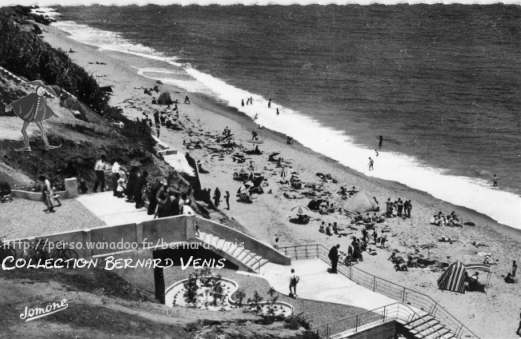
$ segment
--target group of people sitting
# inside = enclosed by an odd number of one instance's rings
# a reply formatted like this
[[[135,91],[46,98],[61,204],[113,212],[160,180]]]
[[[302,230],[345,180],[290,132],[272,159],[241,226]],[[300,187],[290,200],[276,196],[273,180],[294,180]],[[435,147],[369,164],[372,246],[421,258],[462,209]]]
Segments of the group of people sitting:
[[[344,185],[342,185],[338,193],[340,195],[346,199],[349,197],[351,197],[359,191],[355,186],[352,186],[351,189],[348,190],[346,186]]]
[[[430,223],[437,226],[456,226],[461,227],[462,223],[459,218],[453,210],[450,214],[449,213],[446,217],[441,211],[438,213],[433,215],[431,219]]]
[[[393,202],[389,197],[386,202],[386,217],[390,218],[393,217],[411,218],[412,204],[411,200],[403,200],[399,198]]]

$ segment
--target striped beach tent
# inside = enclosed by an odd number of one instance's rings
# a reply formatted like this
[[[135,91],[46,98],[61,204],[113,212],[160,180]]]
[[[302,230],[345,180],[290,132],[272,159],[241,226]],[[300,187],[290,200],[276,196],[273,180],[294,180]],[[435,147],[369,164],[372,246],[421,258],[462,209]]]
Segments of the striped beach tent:
[[[465,279],[467,275],[465,265],[458,261],[453,263],[452,263],[440,277],[438,280],[438,287],[443,290],[447,290],[461,293],[465,293]]]

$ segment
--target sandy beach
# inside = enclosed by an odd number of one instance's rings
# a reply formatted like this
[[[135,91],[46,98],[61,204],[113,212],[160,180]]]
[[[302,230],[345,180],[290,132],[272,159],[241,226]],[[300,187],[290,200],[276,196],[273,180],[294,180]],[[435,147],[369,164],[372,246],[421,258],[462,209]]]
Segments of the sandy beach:
[[[521,305],[521,290],[518,284],[506,284],[502,277],[509,271],[513,260],[521,260],[521,232],[495,222],[491,218],[470,210],[449,204],[425,193],[411,189],[401,184],[368,177],[295,143],[288,145],[285,136],[262,128],[246,116],[211,99],[170,86],[161,85],[160,90],[169,92],[182,103],[186,94],[191,98],[191,104],[179,104],[181,131],[161,129],[161,141],[180,151],[186,152],[199,161],[208,174],[201,174],[202,187],[213,190],[218,186],[223,196],[226,191],[230,191],[230,210],[225,210],[225,203],[221,202],[220,211],[241,224],[252,235],[271,244],[277,236],[281,245],[319,242],[329,247],[338,243],[345,252],[351,235],[360,237],[362,228],[347,228],[349,220],[343,213],[322,214],[310,212],[311,222],[306,225],[293,224],[288,220],[296,214],[292,209],[298,206],[307,205],[312,195],[326,197],[340,207],[344,202],[338,193],[341,185],[357,187],[362,193],[379,201],[381,209],[385,209],[385,200],[400,198],[413,201],[412,217],[408,219],[392,218],[375,226],[379,233],[385,225],[391,227],[387,234],[388,246],[384,249],[377,248],[375,257],[364,253],[364,261],[356,265],[362,269],[394,282],[428,294],[482,338],[514,338]],[[98,82],[104,86],[113,86],[112,104],[122,108],[129,118],[142,118],[142,112],[150,112],[158,107],[151,104],[151,96],[143,93],[143,87],[150,88],[156,86],[156,81],[138,75],[136,69],[143,67],[167,67],[161,62],[121,53],[105,51],[73,41],[63,32],[51,26],[44,26],[44,39],[53,46],[68,50],[72,48],[75,52],[70,54],[72,60],[97,77]],[[407,272],[396,272],[388,258],[393,249],[405,254],[416,251],[426,257],[449,263],[459,260],[465,263],[483,263],[484,253],[490,253],[493,261],[491,278],[485,293],[473,292],[458,294],[439,290],[436,282],[442,271],[429,268],[412,268]],[[233,179],[233,172],[247,167],[251,159],[254,166],[265,178],[264,194],[257,195],[252,204],[238,203],[234,195],[241,184]],[[263,142],[259,147],[264,154],[247,156],[248,160],[241,164],[234,161],[229,153],[216,146],[216,136],[222,134],[224,127],[229,127],[242,150],[252,150],[251,131],[256,130]],[[288,178],[294,171],[305,184],[305,188],[298,191],[281,182],[281,168],[268,160],[268,155],[278,151],[285,162]],[[439,211],[447,214],[454,210],[464,222],[472,222],[476,226],[442,227],[429,224],[430,217]],[[336,222],[347,230],[347,237],[328,236],[318,231],[321,221],[328,223]],[[334,181],[323,182],[316,173],[330,174]],[[437,241],[442,237],[453,239],[452,243]],[[481,280],[486,281],[486,273],[481,273]],[[310,195],[303,195],[303,191],[309,191]],[[191,147],[198,143],[201,147]]]

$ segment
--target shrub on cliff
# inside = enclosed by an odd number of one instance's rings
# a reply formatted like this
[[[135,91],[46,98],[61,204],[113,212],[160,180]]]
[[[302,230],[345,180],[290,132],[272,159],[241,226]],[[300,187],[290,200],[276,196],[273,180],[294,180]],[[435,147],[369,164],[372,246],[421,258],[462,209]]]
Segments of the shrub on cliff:
[[[26,31],[21,29],[20,19],[24,19],[19,12],[10,8],[0,8],[0,65],[12,72],[31,80],[40,79],[49,84],[58,85],[75,95],[92,109],[102,114],[107,108],[109,93],[98,85],[95,79],[79,66],[73,63],[64,51],[55,49],[45,42],[33,31]]]

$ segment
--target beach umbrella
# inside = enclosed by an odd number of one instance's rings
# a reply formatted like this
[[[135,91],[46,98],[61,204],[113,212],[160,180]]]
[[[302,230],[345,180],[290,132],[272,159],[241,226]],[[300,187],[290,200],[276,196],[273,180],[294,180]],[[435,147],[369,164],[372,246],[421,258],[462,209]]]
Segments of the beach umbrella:
[[[361,213],[369,211],[375,211],[378,206],[374,200],[368,195],[364,192],[358,192],[352,197],[346,200],[343,206],[344,209],[353,212],[357,212]]]
[[[446,270],[440,277],[437,282],[439,288],[443,290],[447,290],[461,293],[465,293],[465,284],[466,272],[465,265],[458,261],[451,264]]]
[[[292,208],[291,211],[295,211],[296,209],[296,214],[299,215],[304,215],[307,213],[305,212],[310,212],[309,208],[305,206],[300,205]]]

